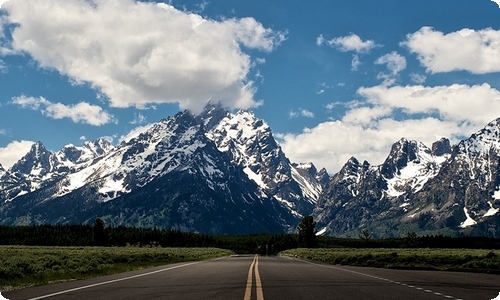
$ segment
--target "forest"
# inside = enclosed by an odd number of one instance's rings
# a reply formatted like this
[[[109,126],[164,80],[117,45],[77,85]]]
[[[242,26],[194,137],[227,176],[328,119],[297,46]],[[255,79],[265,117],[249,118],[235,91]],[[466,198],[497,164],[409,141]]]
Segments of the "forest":
[[[414,233],[408,233],[405,237],[386,239],[372,239],[367,233],[360,233],[359,238],[345,238],[321,236],[315,236],[314,223],[307,223],[305,217],[297,234],[265,234],[243,235],[209,235],[166,229],[127,227],[123,226],[113,227],[106,227],[102,220],[96,219],[93,225],[43,225],[21,226],[0,226],[0,245],[51,246],[96,246],[119,247],[131,246],[144,247],[213,247],[231,250],[240,254],[253,253],[257,254],[270,255],[278,253],[284,250],[298,248],[457,248],[480,249],[500,249],[500,239],[481,237],[450,237],[439,235],[433,235],[419,236]]]

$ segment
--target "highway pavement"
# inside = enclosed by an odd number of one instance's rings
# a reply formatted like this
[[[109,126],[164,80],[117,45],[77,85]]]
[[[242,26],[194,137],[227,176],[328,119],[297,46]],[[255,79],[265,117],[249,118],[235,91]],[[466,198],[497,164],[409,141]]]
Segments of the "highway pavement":
[[[72,281],[2,293],[4,297],[10,300],[25,299],[36,300],[40,299],[69,300],[104,300],[179,299],[183,300],[204,299],[270,300],[275,299],[293,300],[298,299],[367,299],[442,300],[446,299],[457,300],[492,300],[500,294],[500,275],[468,273],[428,271],[395,270],[328,265],[295,259],[248,255],[250,256],[235,256],[199,262],[181,263],[80,281]]]

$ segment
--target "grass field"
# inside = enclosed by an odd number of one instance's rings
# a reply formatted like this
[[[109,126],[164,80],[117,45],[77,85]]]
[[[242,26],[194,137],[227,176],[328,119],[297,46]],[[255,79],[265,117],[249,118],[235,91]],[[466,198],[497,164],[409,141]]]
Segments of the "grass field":
[[[280,255],[287,256],[333,264],[384,268],[407,269],[448,270],[478,272],[484,272],[500,274],[500,251],[481,250],[469,249],[367,249],[341,248],[322,248],[310,249],[300,248],[281,252]]]
[[[0,246],[0,292],[20,287],[45,284],[54,282],[86,278],[105,275],[165,264],[187,261],[193,261],[231,255],[232,251],[214,248],[198,248],[120,247],[43,247],[21,246]]]

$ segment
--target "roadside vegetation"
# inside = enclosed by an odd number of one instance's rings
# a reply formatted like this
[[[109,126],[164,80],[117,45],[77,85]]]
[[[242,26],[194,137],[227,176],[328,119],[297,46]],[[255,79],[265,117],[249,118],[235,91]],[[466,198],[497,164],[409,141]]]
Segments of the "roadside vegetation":
[[[173,263],[189,261],[195,261],[231,255],[233,251],[214,248],[181,248],[141,247],[51,247],[29,246],[0,246],[0,291],[8,290],[13,288],[34,285],[41,285],[53,282],[81,279],[129,271],[149,267]]]
[[[403,269],[439,270],[456,271],[481,272],[489,273],[500,274],[500,251],[496,250],[472,249],[458,249],[404,248],[305,248],[284,250],[279,254],[282,256],[312,260],[329,264],[384,268]]]
[[[0,226],[0,259],[0,291],[22,286],[39,285],[54,282],[100,276],[154,266],[185,261],[192,261],[224,256],[235,253],[240,254],[282,255],[332,264],[405,269],[453,270],[496,273],[500,275],[500,239],[483,237],[450,237],[439,235],[418,236],[414,233],[408,233],[404,238],[372,239],[370,233],[365,230],[361,231],[358,238],[347,238],[316,236],[315,223],[311,216],[306,216],[298,226],[299,234],[210,235],[200,234],[167,229],[124,227],[106,227],[103,221],[98,219],[91,225],[44,225],[22,226]]]

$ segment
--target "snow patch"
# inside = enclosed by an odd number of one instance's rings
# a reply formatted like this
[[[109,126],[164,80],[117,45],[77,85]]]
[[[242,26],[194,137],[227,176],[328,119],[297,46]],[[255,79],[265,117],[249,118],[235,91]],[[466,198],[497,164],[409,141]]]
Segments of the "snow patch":
[[[250,169],[249,167],[245,167],[243,170],[248,177],[250,179],[257,183],[258,186],[264,189],[268,189],[267,185],[263,182],[262,177],[261,175],[257,174]]]
[[[485,217],[496,215],[500,210],[500,208],[495,208],[493,207],[493,203],[490,201],[488,201],[489,206],[490,204],[490,209],[488,211],[484,216]]]
[[[466,207],[463,208],[463,209],[466,216],[466,220],[459,225],[461,226],[459,227],[464,228],[475,225],[478,223],[471,217],[470,216]]]
[[[500,292],[499,295],[495,298],[491,300],[500,300]],[[500,1],[499,0],[499,2],[500,2]],[[497,3],[498,3],[498,2],[497,1]],[[500,7],[500,4],[499,5]]]
[[[324,228],[320,230],[317,232],[316,231],[316,236],[320,236],[326,233],[327,227],[324,227]]]
[[[296,167],[291,167],[292,174],[292,178],[299,184],[304,195],[307,196],[308,200],[310,199],[311,203],[315,203],[319,197],[321,192],[322,192],[322,188],[319,184],[315,186],[298,172],[296,168],[301,168],[300,165]],[[310,168],[312,166],[308,163],[309,167],[305,168],[306,169]]]
[[[131,192],[124,187],[124,182],[125,178],[123,178],[119,180],[112,180],[109,175],[108,178],[104,183],[100,189],[97,191],[101,194],[106,195],[109,197],[107,199],[103,200],[105,202],[113,199],[117,197],[120,192],[122,193],[126,193]]]
[[[413,161],[408,162],[407,166],[401,169],[399,174],[396,175],[387,181],[387,194],[391,197],[398,197],[406,193],[406,187],[410,186],[413,193],[420,191],[428,181],[437,175],[441,166],[449,157],[449,155],[438,156],[434,156],[424,150],[420,150],[418,153],[418,159]],[[425,149],[423,144],[419,144],[419,149]]]

